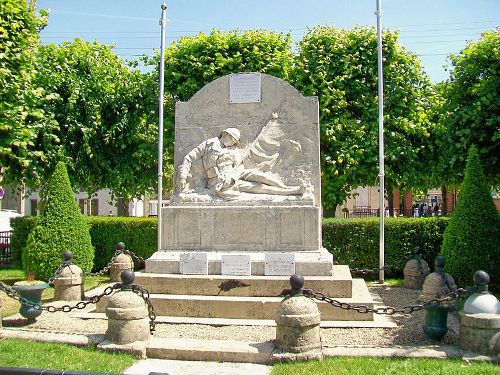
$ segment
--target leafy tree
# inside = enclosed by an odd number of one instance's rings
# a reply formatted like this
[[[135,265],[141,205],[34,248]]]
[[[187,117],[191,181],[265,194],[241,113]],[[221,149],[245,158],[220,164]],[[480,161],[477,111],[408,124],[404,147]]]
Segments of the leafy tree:
[[[489,273],[492,278],[492,283],[496,288],[500,287],[500,217],[493,202],[489,188],[482,169],[477,148],[473,145],[469,150],[465,172],[465,176],[461,187],[457,205],[454,213],[443,235],[443,243],[441,249],[442,255],[446,258],[447,270],[455,279],[460,286],[470,285],[474,271],[483,270]]]
[[[299,44],[299,52],[292,84],[306,95],[315,95],[319,97],[320,109],[323,192],[323,205],[328,208],[341,204],[356,187],[376,184],[378,173],[378,102],[377,79],[377,37],[374,29],[357,27],[351,30],[335,28],[328,26],[318,26],[307,33]],[[416,56],[399,45],[397,41],[398,34],[387,30],[383,36],[384,76],[384,112],[386,183],[388,192],[394,187],[416,188],[425,185],[425,163],[431,126],[426,112],[434,95],[430,81]]]
[[[0,144],[0,163],[5,169],[5,183],[14,185],[30,176],[28,169],[33,161],[33,157],[43,157],[42,153],[32,154],[32,148],[40,129],[53,127],[55,125],[43,110],[36,108],[35,103],[45,99],[43,93],[32,85],[34,51],[39,39],[39,30],[45,25],[47,13],[42,10],[40,17],[36,13],[36,1],[0,0]]]
[[[440,159],[441,164],[438,172],[444,183],[456,184],[461,182],[466,160],[466,152],[471,145],[476,145],[488,182],[495,186],[499,184],[500,167],[500,30],[484,32],[480,40],[471,42],[457,55],[452,55],[451,59],[453,66],[450,79],[442,85],[441,90],[445,100],[442,107],[441,122],[441,132],[439,133]]]
[[[227,74],[247,71],[266,73],[286,80],[292,65],[291,36],[260,30],[242,32],[238,31],[225,32],[214,30],[209,34],[200,33],[196,36],[184,38],[171,44],[165,52],[165,90],[176,99],[184,101],[188,100],[200,89],[208,83]],[[149,62],[158,67],[158,55],[154,60]]]
[[[93,266],[94,250],[92,245],[88,227],[74,198],[65,164],[59,161],[45,191],[45,201],[40,215],[37,220],[36,224],[29,236],[23,254],[23,265],[26,271],[32,271],[38,279],[46,279],[52,276],[57,268],[61,264],[63,252],[69,250],[73,252],[74,260],[85,272],[89,272]]]
[[[33,165],[33,174],[39,176],[41,181],[46,181],[47,174],[60,159],[68,164],[73,185],[91,194],[100,189],[109,188],[119,197],[129,199],[152,189],[156,180],[157,138],[157,85],[151,76],[130,68],[112,51],[112,47],[77,39],[58,46],[52,44],[39,47],[37,53],[35,83],[49,99],[42,103],[44,111],[52,114],[58,126],[46,135],[47,131],[40,130],[34,149],[44,150],[45,159]],[[44,142],[48,135],[57,140],[58,148],[47,148]]]

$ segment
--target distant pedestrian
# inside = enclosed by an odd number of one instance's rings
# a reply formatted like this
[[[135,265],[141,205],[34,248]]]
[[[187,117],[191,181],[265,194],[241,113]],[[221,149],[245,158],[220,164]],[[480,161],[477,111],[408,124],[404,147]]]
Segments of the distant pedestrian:
[[[439,204],[436,203],[436,204],[433,209],[434,215],[434,216],[438,216],[439,212]]]

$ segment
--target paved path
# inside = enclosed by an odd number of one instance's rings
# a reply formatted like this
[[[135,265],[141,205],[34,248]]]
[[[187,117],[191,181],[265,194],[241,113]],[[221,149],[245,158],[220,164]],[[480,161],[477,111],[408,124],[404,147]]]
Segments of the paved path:
[[[159,360],[161,359],[147,359],[139,361],[125,371],[124,375],[183,375],[194,375],[198,374],[209,375],[268,375],[273,367],[264,365],[245,363],[223,363],[213,362],[191,361]]]

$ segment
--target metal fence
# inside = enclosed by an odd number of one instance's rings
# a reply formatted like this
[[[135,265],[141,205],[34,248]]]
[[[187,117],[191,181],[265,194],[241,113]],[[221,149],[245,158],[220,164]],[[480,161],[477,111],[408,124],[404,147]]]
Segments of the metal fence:
[[[12,232],[10,231],[3,231],[1,232],[0,233],[0,269],[3,268],[8,268],[12,260],[11,242]]]

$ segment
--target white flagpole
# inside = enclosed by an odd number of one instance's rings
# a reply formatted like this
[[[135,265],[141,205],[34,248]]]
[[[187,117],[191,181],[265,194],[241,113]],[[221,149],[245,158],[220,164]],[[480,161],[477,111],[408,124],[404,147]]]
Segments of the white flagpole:
[[[384,122],[383,91],[383,71],[382,48],[382,31],[381,18],[382,14],[381,7],[381,0],[376,0],[377,9],[375,13],[377,16],[377,41],[378,63],[378,100],[379,122],[379,202],[380,231],[379,256],[379,283],[384,283],[384,250],[385,246],[384,229],[385,212],[384,197],[385,186],[384,145]]]
[[[158,192],[157,215],[158,220],[157,225],[157,251],[160,251],[161,247],[162,233],[162,203],[163,191],[162,187],[163,167],[163,108],[164,86],[164,60],[165,38],[165,32],[167,20],[166,13],[167,6],[165,0],[164,0],[161,6],[162,9],[160,22],[161,30],[160,68],[159,97],[159,125],[158,134],[159,138],[158,145]]]

